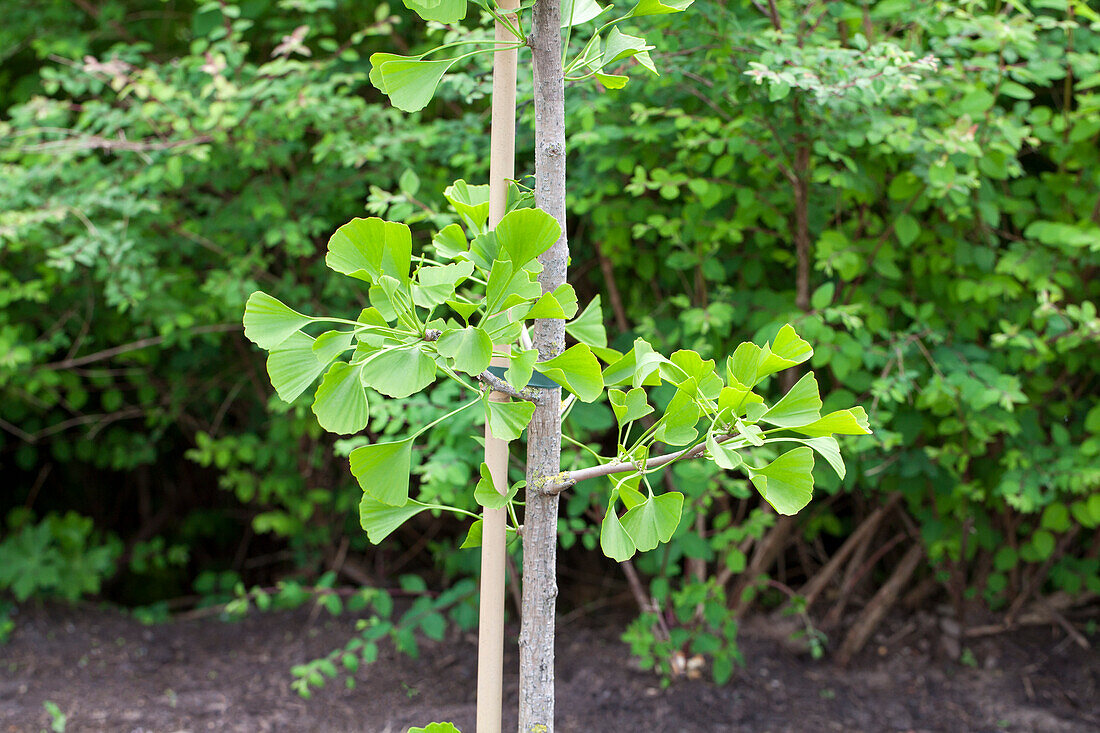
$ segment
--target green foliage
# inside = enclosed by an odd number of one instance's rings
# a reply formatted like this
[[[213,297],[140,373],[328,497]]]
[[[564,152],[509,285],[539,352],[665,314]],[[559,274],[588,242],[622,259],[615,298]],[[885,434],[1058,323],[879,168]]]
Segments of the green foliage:
[[[310,698],[313,690],[323,686],[327,680],[344,674],[347,687],[354,686],[354,675],[362,665],[370,665],[378,659],[380,641],[390,640],[398,651],[416,658],[419,653],[418,636],[438,641],[443,639],[449,621],[464,630],[475,627],[477,622],[476,585],[472,580],[460,581],[447,590],[435,596],[428,593],[423,581],[418,576],[405,576],[402,580],[403,589],[417,597],[401,615],[395,615],[395,603],[391,595],[380,589],[362,589],[350,597],[343,606],[349,612],[370,614],[357,621],[357,634],[343,647],[315,660],[294,666],[291,670],[294,679],[290,686],[303,698]],[[324,598],[337,598],[334,614],[339,612],[338,599],[334,594]]]
[[[120,543],[113,536],[102,540],[94,529],[92,520],[72,512],[61,515],[51,513],[36,524],[30,511],[16,509],[8,513],[6,537],[0,543],[0,591],[10,591],[18,602],[35,595],[48,595],[74,601],[88,594],[98,593],[102,582],[114,574],[116,561],[121,551]]]
[[[54,733],[64,733],[67,726],[67,715],[60,709],[59,705],[51,700],[47,700],[42,704],[50,719],[50,730]]]
[[[457,727],[450,723],[433,722],[424,727],[411,727],[406,733],[461,733]]]
[[[682,348],[706,360],[733,353],[741,341],[765,342],[786,322],[816,348],[808,362],[823,395],[820,430],[844,433],[863,423],[850,404],[864,404],[877,437],[833,444],[811,423],[786,434],[801,441],[735,449],[691,418],[685,395],[663,437],[681,441],[695,430],[712,461],[685,463],[648,475],[657,495],[683,494],[680,524],[668,542],[633,559],[642,574],[677,585],[692,583],[687,560],[705,561],[708,578],[745,569],[744,551],[776,522],[746,474],[801,446],[815,451],[814,486],[833,497],[798,523],[804,539],[840,543],[859,512],[898,490],[938,570],[951,570],[994,608],[1012,601],[1050,560],[1044,588],[1096,592],[1100,568],[1086,547],[1100,522],[1100,404],[1096,399],[1097,314],[1097,18],[1087,3],[798,2],[778,2],[774,19],[751,3],[710,4],[689,18],[660,13],[596,28],[608,19],[679,7],[679,3],[575,3],[567,64],[576,79],[569,96],[571,286],[532,305],[532,313],[567,317],[567,331],[600,361],[607,346],[625,355],[602,371],[609,398],[570,407],[565,468],[576,469],[618,452],[618,422],[658,420],[682,389],[663,381],[656,354]],[[96,18],[60,0],[11,7],[0,36],[0,360],[0,464],[15,488],[1,499],[3,511],[31,502],[39,516],[73,509],[106,529],[122,522],[109,507],[138,507],[145,481],[155,511],[169,517],[164,547],[189,546],[195,573],[233,556],[243,525],[291,550],[291,564],[310,573],[343,534],[355,552],[371,552],[353,521],[364,494],[338,457],[367,444],[401,441],[471,396],[448,377],[398,402],[364,389],[366,433],[340,440],[320,429],[305,392],[354,351],[338,351],[351,328],[390,326],[389,313],[362,312],[374,299],[324,268],[325,242],[351,216],[411,225],[410,251],[434,251],[440,263],[419,262],[414,307],[451,313],[455,330],[481,327],[475,304],[448,293],[458,252],[487,273],[500,248],[486,233],[487,190],[451,179],[456,168],[471,182],[484,178],[485,53],[455,63],[416,118],[397,113],[378,92],[370,58],[403,38],[412,59],[457,40],[490,41],[479,6],[462,3],[464,20],[443,29],[371,2],[200,4],[151,23],[161,3],[105,1]],[[466,410],[417,437],[409,492],[425,504],[479,511],[469,488],[480,461],[468,440],[484,410]],[[263,362],[242,348],[236,320],[247,294],[259,288],[308,315],[342,312],[359,325],[317,323],[270,350],[266,370],[282,401],[268,400]],[[628,546],[607,512],[609,482],[579,483],[563,498],[562,547]],[[470,572],[469,553],[452,552],[467,532],[426,507],[387,540],[405,543],[430,524],[443,528],[426,547],[448,575]],[[443,359],[463,379],[484,359],[483,338],[467,333]],[[774,406],[790,383],[781,372],[762,381],[744,401]],[[534,351],[515,349],[505,380],[522,389],[534,371]],[[637,51],[644,35],[678,52]],[[605,333],[596,294],[617,316]],[[516,185],[512,205],[522,207],[530,195]],[[226,505],[201,492],[216,482]],[[740,443],[759,438],[746,423]],[[511,283],[502,266],[494,284]]]
[[[716,583],[686,583],[681,589],[671,590],[667,582],[661,579],[653,581],[653,601],[663,606],[668,605],[676,625],[670,628],[661,617],[651,612],[643,613],[629,625],[622,637],[643,667],[658,672],[662,678],[662,684],[667,686],[673,678],[686,675],[696,676],[696,663],[704,656],[711,660],[711,675],[716,684],[722,685],[729,681],[736,665],[742,664],[743,660],[736,642],[738,622],[728,611],[724,591]]]
[[[1096,146],[1098,18],[1085,3],[800,3],[775,3],[776,17],[750,4],[728,4],[709,13],[663,21],[660,32],[679,47],[707,49],[664,61],[663,77],[642,79],[613,98],[580,87],[570,99],[574,139],[601,153],[571,159],[571,208],[587,225],[571,242],[574,252],[601,251],[631,332],[611,340],[622,348],[641,335],[657,350],[678,345],[706,358],[727,353],[741,338],[766,336],[786,321],[816,347],[809,362],[825,394],[821,427],[862,424],[863,415],[830,416],[836,406],[864,404],[877,438],[845,444],[846,472],[832,444],[808,445],[844,479],[842,484],[815,471],[819,485],[842,502],[803,524],[807,538],[822,531],[839,538],[848,531],[848,492],[871,498],[899,491],[933,562],[979,592],[995,607],[1012,599],[1050,561],[1049,585],[1072,592],[1096,584],[1096,564],[1082,558],[1095,525],[1087,504],[1098,494],[1095,381],[1098,343],[1095,204],[1100,184]],[[709,573],[719,573],[725,556],[741,557],[733,542],[714,543],[728,488],[706,472],[674,474],[668,486],[686,493],[685,517],[702,513],[708,542],[677,534],[660,562],[638,564],[673,579],[681,577],[688,558],[707,558]],[[566,505],[570,514],[603,505],[594,499]],[[739,460],[710,445],[718,462]],[[803,426],[805,441],[816,441],[816,426]],[[629,128],[615,121],[629,108]]]

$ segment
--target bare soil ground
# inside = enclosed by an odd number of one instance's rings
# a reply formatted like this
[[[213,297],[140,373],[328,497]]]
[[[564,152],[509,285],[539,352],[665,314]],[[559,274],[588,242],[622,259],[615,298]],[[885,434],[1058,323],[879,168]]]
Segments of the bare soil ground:
[[[469,635],[424,643],[419,661],[385,650],[377,663],[359,670],[353,690],[337,679],[305,701],[291,691],[289,668],[342,646],[354,631],[353,617],[311,620],[307,611],[255,615],[234,624],[206,618],[145,627],[117,610],[90,607],[22,607],[12,639],[0,649],[0,732],[50,730],[44,701],[53,700],[67,716],[67,731],[357,731],[395,733],[435,720],[450,720],[466,731],[473,731],[476,641]],[[801,654],[770,634],[765,620],[746,623],[741,642],[747,665],[723,688],[702,680],[682,680],[663,690],[656,677],[635,667],[615,627],[594,625],[593,617],[559,628],[557,728],[564,733],[614,730],[634,732],[740,731],[1001,731],[1077,733],[1100,731],[1100,638],[1086,651],[1051,628],[1033,628],[966,642],[965,665],[947,659],[934,624],[915,618],[892,618],[871,646],[846,669]],[[515,729],[517,654],[513,627],[509,628],[504,730]]]

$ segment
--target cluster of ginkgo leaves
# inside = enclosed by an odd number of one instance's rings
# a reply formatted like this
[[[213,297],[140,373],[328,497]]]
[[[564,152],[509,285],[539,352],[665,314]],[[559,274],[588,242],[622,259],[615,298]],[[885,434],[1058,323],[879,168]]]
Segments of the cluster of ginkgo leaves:
[[[527,44],[527,37],[523,29],[524,13],[533,6],[533,1],[525,0],[516,11],[504,11],[492,0],[472,0],[473,4],[487,12],[513,36],[513,40],[501,42],[484,38],[469,38],[447,43],[415,55],[376,53],[370,57],[371,69],[369,76],[371,83],[389,97],[394,106],[409,113],[420,110],[429,103],[444,75],[457,63],[474,56],[506,49],[517,49]],[[633,18],[682,12],[695,0],[638,0],[625,14],[608,20],[593,32],[578,54],[564,66],[566,81],[580,81],[594,78],[608,89],[622,88],[629,80],[623,72],[631,60],[657,75],[657,69],[648,52],[654,48],[644,38],[624,33],[616,25]],[[426,21],[452,24],[464,19],[467,12],[467,0],[403,0],[404,4]],[[563,0],[561,13],[563,27],[569,35],[574,28],[613,14],[613,3],[602,5],[593,0]]]
[[[364,490],[360,522],[375,544],[411,517],[425,510],[442,509],[478,517],[460,508],[421,502],[410,496],[410,466],[415,440],[441,421],[479,404],[495,437],[518,440],[533,415],[539,385],[559,385],[574,396],[562,404],[596,401],[606,392],[619,425],[616,456],[594,458],[594,466],[616,465],[606,517],[601,525],[601,545],[606,555],[620,560],[669,540],[679,523],[684,495],[674,491],[655,495],[647,475],[675,460],[708,458],[724,469],[744,471],[764,498],[781,513],[794,514],[811,499],[815,450],[843,477],[844,466],[834,434],[869,434],[865,412],[858,407],[821,416],[822,403],[813,373],[806,374],[784,397],[770,406],[753,389],[771,374],[807,361],[813,350],[788,324],[764,347],[745,342],[726,361],[724,379],[713,362],[685,349],[665,358],[640,338],[626,354],[608,348],[598,296],[580,314],[575,291],[568,283],[544,295],[536,277],[542,268],[537,258],[559,238],[560,228],[552,216],[538,209],[524,207],[520,196],[494,229],[488,229],[488,188],[457,181],[444,194],[465,227],[452,223],[435,234],[431,247],[434,257],[414,253],[408,226],[376,218],[351,220],[329,239],[326,263],[333,270],[363,283],[370,305],[355,319],[304,315],[262,291],[249,297],[244,316],[245,336],[269,352],[267,371],[280,398],[291,403],[319,379],[312,406],[321,427],[338,434],[357,433],[367,427],[371,392],[399,400],[426,389],[441,375],[468,388],[472,399],[401,440],[360,446],[350,453],[350,469]],[[528,346],[527,321],[561,318],[574,344],[554,358],[538,362],[538,352]],[[484,508],[508,508],[514,531],[519,527],[513,504],[521,482],[499,492],[484,464],[473,497]],[[758,466],[751,449],[782,442],[799,444],[770,462]],[[676,390],[658,416],[645,389],[664,384]],[[499,376],[489,369],[495,345],[502,345],[510,365]],[[493,383],[516,398],[493,402],[476,380]],[[471,528],[464,547],[480,544],[479,519]],[[657,461],[652,450],[658,442],[673,451]],[[569,482],[567,475],[540,478],[545,489],[555,478]],[[627,509],[621,519],[615,510],[618,501]]]

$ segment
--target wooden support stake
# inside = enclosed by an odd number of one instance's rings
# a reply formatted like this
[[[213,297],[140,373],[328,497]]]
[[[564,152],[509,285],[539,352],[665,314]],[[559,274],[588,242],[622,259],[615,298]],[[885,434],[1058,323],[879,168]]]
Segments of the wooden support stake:
[[[482,533],[481,578],[479,614],[478,675],[476,725],[477,733],[500,733],[502,726],[502,685],[506,558],[506,509],[484,509]],[[494,57],[490,168],[490,196],[489,227],[494,228],[505,214],[509,181],[515,178],[515,150],[517,50],[496,50]],[[485,460],[497,489],[503,493],[508,491],[508,442],[493,437],[487,421],[485,428]],[[495,37],[498,42],[515,42],[514,36],[499,21],[496,25]],[[515,10],[519,0],[501,0],[497,3],[502,10]],[[502,403],[510,398],[506,395],[493,391],[488,399]],[[494,355],[493,366],[508,366],[508,358]],[[505,345],[495,348],[499,352],[509,348]],[[514,25],[516,21],[514,14],[508,18]]]

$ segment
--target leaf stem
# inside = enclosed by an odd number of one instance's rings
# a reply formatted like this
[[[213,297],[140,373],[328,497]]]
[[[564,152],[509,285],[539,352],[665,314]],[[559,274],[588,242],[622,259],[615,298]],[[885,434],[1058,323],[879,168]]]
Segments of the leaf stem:
[[[480,397],[467,403],[424,426],[410,437],[415,439],[438,424],[451,417],[467,409],[480,401]]]

